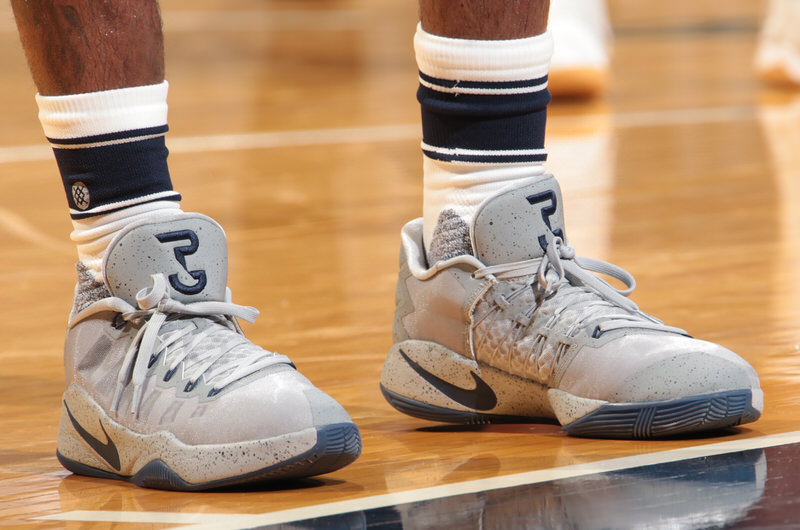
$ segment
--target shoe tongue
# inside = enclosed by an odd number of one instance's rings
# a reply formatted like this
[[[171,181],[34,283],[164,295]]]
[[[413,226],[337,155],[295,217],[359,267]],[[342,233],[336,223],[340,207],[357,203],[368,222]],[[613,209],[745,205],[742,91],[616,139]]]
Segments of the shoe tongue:
[[[170,297],[184,303],[203,301],[224,301],[227,283],[227,248],[225,234],[217,223],[204,215],[180,213],[176,217],[135,224],[116,236],[107,250],[103,268],[106,284],[112,294],[136,306],[136,295],[140,290],[153,286],[151,275],[161,273],[167,278]]]
[[[541,178],[517,188],[500,193],[486,200],[479,209],[473,220],[472,235],[472,244],[477,258],[486,265],[494,265],[532,259],[541,257],[549,243],[557,236],[565,240],[563,213],[560,188],[553,175],[546,175]]]

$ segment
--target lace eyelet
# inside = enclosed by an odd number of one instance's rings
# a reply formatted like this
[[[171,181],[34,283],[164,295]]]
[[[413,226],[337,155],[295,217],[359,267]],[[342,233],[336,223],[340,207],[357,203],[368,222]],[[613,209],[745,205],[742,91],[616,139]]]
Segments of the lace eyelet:
[[[111,325],[114,329],[119,330],[123,328],[127,325],[127,321],[121,318],[123,313],[115,313],[111,323]]]
[[[149,369],[150,368],[154,365],[159,358],[161,354],[160,352],[157,354],[150,357],[147,368]]]
[[[177,367],[168,371],[164,376],[162,380],[165,382],[169,382],[177,370]]]

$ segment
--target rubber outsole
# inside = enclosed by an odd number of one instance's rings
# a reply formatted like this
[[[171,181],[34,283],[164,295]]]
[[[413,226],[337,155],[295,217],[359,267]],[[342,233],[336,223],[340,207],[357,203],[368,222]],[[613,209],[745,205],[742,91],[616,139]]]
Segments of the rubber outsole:
[[[654,402],[628,403],[608,403],[582,418],[563,427],[564,431],[573,436],[632,439],[644,439],[657,438],[697,432],[722,429],[740,424],[743,417],[755,415],[757,418],[760,413],[752,408],[752,392],[748,390],[732,390],[697,396]]]
[[[360,454],[362,445],[360,433],[356,425],[351,423],[342,423],[323,426],[317,429],[317,443],[308,451],[283,462],[244,474],[200,483],[189,483],[184,480],[160,459],[152,461],[144,466],[133,476],[119,475],[95,468],[70,459],[57,452],[58,461],[68,470],[76,474],[126,481],[142,487],[178,491],[200,491],[238,485],[307,477],[328,473],[339,469],[356,460]]]
[[[567,425],[561,427],[567,435],[581,437],[628,439],[652,439],[722,429],[740,424],[743,417],[757,417],[761,414],[752,407],[752,393],[749,389],[728,391],[661,401],[632,403],[608,403],[589,414]],[[474,424],[551,422],[552,419],[528,417],[494,415],[477,412],[453,410],[427,404],[391,392],[381,385],[382,393],[389,404],[402,413],[425,420],[451,423]]]

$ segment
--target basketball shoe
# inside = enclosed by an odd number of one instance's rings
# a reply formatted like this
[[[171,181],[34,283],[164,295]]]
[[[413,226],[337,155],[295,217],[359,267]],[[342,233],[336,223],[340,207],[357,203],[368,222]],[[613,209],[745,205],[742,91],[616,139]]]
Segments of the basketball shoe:
[[[553,55],[551,59],[548,78],[548,88],[554,98],[567,97],[595,97],[602,93],[608,86],[610,74],[610,54],[612,38],[612,32],[605,0],[558,0],[550,3],[548,27],[553,37]]]
[[[391,405],[409,415],[436,421],[475,423],[532,421],[537,418],[556,418],[568,434],[612,438],[650,438],[726,427],[757,420],[762,408],[763,396],[756,373],[746,361],[721,346],[691,338],[685,331],[666,325],[643,312],[625,296],[635,287],[633,277],[623,269],[602,261],[577,257],[566,241],[559,186],[551,174],[527,180],[484,201],[473,218],[469,233],[474,253],[428,265],[423,248],[421,219],[410,222],[403,229],[393,343],[380,376],[382,392]],[[620,291],[589,271],[617,278],[629,288]]]
[[[755,66],[761,78],[768,82],[780,85],[800,86],[800,38],[798,38],[796,29],[800,21],[800,0],[770,0],[767,5],[763,23],[760,33],[755,58]]]
[[[254,308],[234,305],[227,284],[227,251],[225,234],[217,223],[204,215],[180,213],[173,217],[138,223],[123,230],[110,244],[103,262],[104,285],[95,281],[91,272],[81,270],[65,345],[66,388],[58,439],[58,458],[66,469],[79,474],[127,480],[145,487],[181,490],[200,490],[228,485],[321,474],[341,468],[356,459],[361,449],[360,433],[343,408],[296,371],[288,357],[264,350],[245,338],[236,319],[254,320],[258,313]]]

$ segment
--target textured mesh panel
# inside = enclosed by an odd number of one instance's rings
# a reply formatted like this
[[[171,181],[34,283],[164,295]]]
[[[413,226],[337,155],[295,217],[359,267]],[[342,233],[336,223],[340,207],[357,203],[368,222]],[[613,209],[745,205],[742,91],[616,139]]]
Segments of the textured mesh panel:
[[[459,256],[473,253],[470,240],[469,227],[465,221],[452,209],[445,209],[439,215],[436,227],[433,234],[428,255],[428,260],[429,264]]]
[[[76,291],[74,303],[74,313],[79,312],[98,300],[110,297],[111,295],[105,285],[95,280],[94,273],[90,270],[82,263],[78,261],[76,268],[78,275],[78,287]]]

